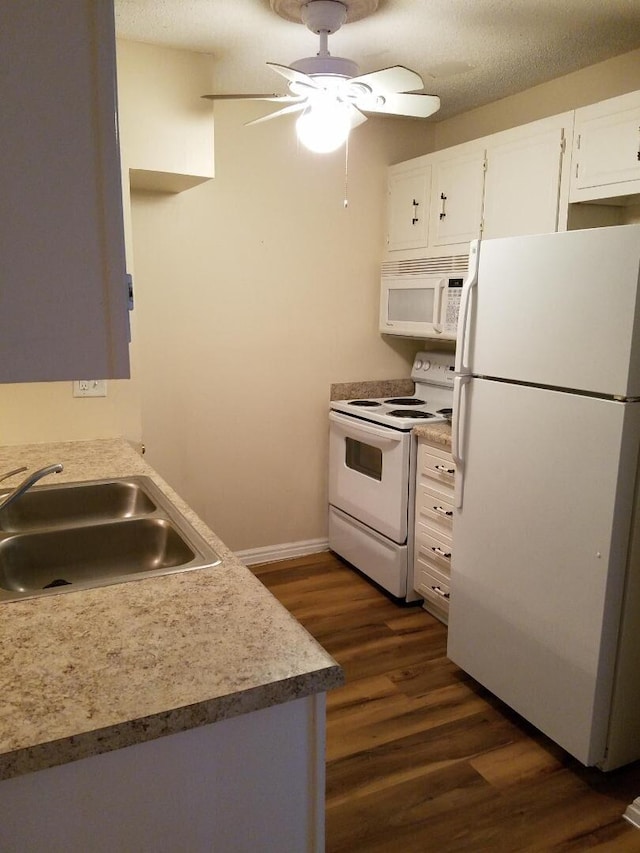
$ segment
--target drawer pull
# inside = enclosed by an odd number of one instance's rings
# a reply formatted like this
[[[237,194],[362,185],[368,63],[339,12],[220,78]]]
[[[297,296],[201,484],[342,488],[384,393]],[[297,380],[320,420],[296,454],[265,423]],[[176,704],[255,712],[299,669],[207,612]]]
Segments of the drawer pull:
[[[433,552],[442,557],[447,559],[451,559],[451,552],[446,552],[444,551],[440,548],[436,546],[432,546],[431,549]]]
[[[443,598],[448,600],[450,597],[450,593],[444,591],[441,587],[437,586],[431,586],[431,590],[436,594]]]
[[[453,516],[453,511],[451,510],[446,510],[444,507],[440,506],[432,506],[433,510],[437,513],[445,516],[449,518]]]
[[[436,471],[450,475],[454,475],[455,473],[455,469],[453,468],[448,468],[444,465],[436,465],[435,468]]]

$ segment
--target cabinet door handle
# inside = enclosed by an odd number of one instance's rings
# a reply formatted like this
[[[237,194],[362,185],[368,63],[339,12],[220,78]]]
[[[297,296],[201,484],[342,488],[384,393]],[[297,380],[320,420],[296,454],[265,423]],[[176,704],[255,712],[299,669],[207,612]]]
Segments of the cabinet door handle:
[[[441,473],[445,473],[451,475],[455,474],[455,469],[450,469],[443,465],[435,465],[435,470]]]
[[[444,591],[441,587],[437,586],[431,586],[431,590],[436,594],[443,598],[448,600],[450,597],[450,593]]]
[[[440,548],[436,546],[432,546],[431,549],[433,552],[442,557],[447,559],[451,559],[451,552],[446,552],[444,551]]]
[[[638,145],[637,160],[640,161],[640,139]],[[640,126],[638,129],[639,133],[640,133]]]
[[[451,510],[445,510],[444,507],[440,506],[433,506],[433,510],[437,513],[443,515],[447,517],[452,517],[453,515],[453,511]]]
[[[417,215],[417,209],[419,206],[419,202],[413,198],[412,203],[414,209],[413,212],[412,225],[414,225],[418,223],[419,219]]]
[[[440,220],[442,220],[446,217],[445,204],[447,197],[444,193],[440,193],[441,205],[441,209],[439,215]]]

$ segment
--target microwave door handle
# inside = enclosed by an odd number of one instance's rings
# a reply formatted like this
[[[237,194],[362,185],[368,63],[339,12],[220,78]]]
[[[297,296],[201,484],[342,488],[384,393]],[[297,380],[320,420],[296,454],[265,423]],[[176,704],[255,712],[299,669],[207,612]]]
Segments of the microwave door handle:
[[[444,284],[444,280],[439,280],[435,287],[434,316],[432,325],[433,329],[436,333],[442,333],[441,319],[442,301],[442,295]]]
[[[456,471],[454,487],[454,506],[459,509],[462,505],[463,496],[465,465],[463,451],[465,444],[465,428],[467,412],[466,399],[466,387],[471,381],[473,377],[469,375],[455,376],[454,383],[452,432],[452,457],[456,467]]]
[[[461,375],[473,373],[468,358],[469,339],[470,309],[473,289],[477,287],[478,279],[478,263],[480,248],[480,240],[474,240],[470,243],[469,266],[468,273],[463,286],[460,305],[457,333],[457,340],[455,360],[455,373]]]

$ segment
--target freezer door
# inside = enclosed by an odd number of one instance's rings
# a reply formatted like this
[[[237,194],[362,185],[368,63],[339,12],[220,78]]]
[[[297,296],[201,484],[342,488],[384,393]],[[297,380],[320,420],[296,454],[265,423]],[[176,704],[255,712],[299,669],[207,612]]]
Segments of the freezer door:
[[[463,669],[586,765],[600,762],[604,757],[640,432],[640,403],[624,403],[474,378],[464,388],[460,454],[463,459],[462,503],[454,518],[448,655]]]
[[[466,329],[466,367],[460,372],[615,396],[640,396],[640,310],[637,303],[640,266],[640,225],[623,226],[482,241],[480,245],[477,286],[471,295],[469,322]]]

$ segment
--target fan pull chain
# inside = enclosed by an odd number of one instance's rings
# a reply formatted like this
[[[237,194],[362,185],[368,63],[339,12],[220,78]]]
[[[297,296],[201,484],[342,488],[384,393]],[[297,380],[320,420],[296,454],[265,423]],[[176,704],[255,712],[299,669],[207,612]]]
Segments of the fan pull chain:
[[[344,192],[344,196],[343,205],[346,210],[348,207],[348,165],[349,143],[349,137],[348,135],[345,144],[345,173]]]

